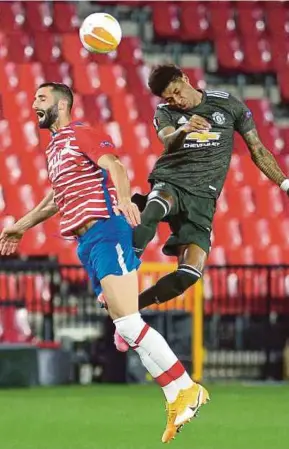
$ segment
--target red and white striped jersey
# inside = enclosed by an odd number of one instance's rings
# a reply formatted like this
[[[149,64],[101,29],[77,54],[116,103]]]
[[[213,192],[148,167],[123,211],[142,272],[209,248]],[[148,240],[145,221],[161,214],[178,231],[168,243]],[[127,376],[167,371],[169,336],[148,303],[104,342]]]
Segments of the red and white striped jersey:
[[[106,135],[103,139],[94,129],[89,126],[78,123],[71,123],[54,134],[46,150],[48,173],[54,192],[54,199],[61,215],[60,228],[62,236],[72,236],[74,231],[93,218],[109,218],[113,207],[116,203],[116,191],[106,170],[101,169],[97,164],[99,157],[105,154],[115,154],[114,146]]]

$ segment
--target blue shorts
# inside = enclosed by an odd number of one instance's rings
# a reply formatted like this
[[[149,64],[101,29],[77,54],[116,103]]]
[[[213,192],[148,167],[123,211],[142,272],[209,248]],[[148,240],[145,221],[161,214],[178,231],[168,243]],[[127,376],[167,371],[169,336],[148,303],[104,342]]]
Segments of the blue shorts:
[[[116,275],[120,276],[128,273],[139,267],[140,261],[134,253],[132,241],[132,229],[123,216],[119,216],[113,215],[110,219],[100,219],[83,235],[78,238],[78,244],[77,253],[81,262],[88,274],[92,282],[93,288],[97,296],[102,292],[100,281],[108,275]]]

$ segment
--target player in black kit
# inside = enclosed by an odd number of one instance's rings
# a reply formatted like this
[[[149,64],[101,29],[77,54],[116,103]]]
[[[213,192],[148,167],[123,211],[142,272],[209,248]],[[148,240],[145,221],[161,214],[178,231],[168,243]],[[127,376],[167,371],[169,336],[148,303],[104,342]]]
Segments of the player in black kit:
[[[172,233],[162,250],[165,254],[178,256],[178,269],[160,279],[157,283],[140,294],[139,299],[139,308],[141,309],[154,303],[163,303],[181,294],[201,277],[210,248],[210,237],[217,200],[222,190],[232,155],[234,130],[240,133],[247,145],[253,161],[268,178],[288,193],[289,181],[279,167],[273,155],[264,146],[258,136],[252,114],[245,104],[229,93],[218,91],[200,91],[191,86],[186,75],[176,65],[161,65],[153,69],[149,78],[149,86],[152,93],[162,98],[165,103],[158,106],[154,118],[154,124],[159,138],[164,146],[164,151],[157,161],[153,170],[149,177],[152,189],[148,196],[135,195],[134,199],[142,211],[140,224],[134,231],[134,244],[135,250],[139,257],[154,236],[159,222],[164,221],[168,222]]]

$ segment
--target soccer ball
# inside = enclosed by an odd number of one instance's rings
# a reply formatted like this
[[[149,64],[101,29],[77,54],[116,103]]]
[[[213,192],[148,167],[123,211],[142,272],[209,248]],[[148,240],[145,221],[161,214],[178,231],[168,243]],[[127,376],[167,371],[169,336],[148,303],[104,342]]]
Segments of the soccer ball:
[[[122,34],[121,28],[119,23],[112,15],[105,13],[94,13],[86,17],[81,26],[79,31],[80,39],[83,45],[88,51],[98,53],[108,53],[116,49],[121,40]]]

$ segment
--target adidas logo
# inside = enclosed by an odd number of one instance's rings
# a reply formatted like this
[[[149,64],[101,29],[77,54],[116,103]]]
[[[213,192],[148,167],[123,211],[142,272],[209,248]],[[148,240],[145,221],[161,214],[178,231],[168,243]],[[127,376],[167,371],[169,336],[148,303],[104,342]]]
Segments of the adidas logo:
[[[178,124],[184,124],[188,122],[188,120],[183,116],[178,120]]]

